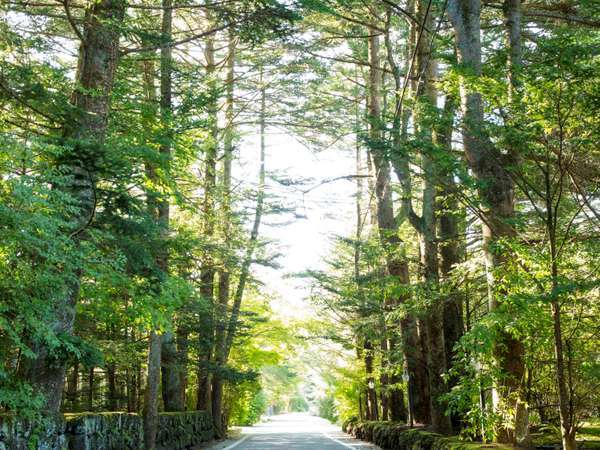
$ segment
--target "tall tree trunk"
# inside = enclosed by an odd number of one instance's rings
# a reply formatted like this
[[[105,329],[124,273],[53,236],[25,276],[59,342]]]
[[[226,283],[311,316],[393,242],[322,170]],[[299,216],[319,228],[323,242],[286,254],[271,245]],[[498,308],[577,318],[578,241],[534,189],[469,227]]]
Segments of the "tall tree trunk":
[[[381,406],[381,420],[385,421],[389,420],[389,352],[387,336],[387,332],[385,324],[385,320],[382,320],[381,358],[381,367],[380,382],[381,388],[380,392]]]
[[[147,449],[154,450],[158,423],[159,384],[161,379],[161,359],[162,341],[161,337],[153,328],[148,335],[148,356],[146,389],[144,393],[143,423],[144,429],[144,441]],[[149,111],[151,111],[145,118],[149,124],[154,124],[156,119],[156,92],[154,82],[154,65],[150,59],[144,62],[144,83],[146,99],[150,106]],[[153,191],[147,191],[147,206],[149,215],[158,221],[159,211],[159,201]],[[146,173],[149,179],[156,180],[156,169],[151,162],[146,162],[145,166]],[[158,255],[156,263],[160,268],[161,261]],[[141,369],[138,376],[141,384]],[[155,286],[156,291],[161,286]]]
[[[148,374],[146,382],[146,388],[144,400],[144,441],[146,450],[154,450],[156,447],[156,439],[158,428],[158,409],[161,366],[161,337],[153,330],[150,334],[149,341],[148,364]]]
[[[446,282],[451,278],[453,268],[462,261],[459,239],[459,230],[456,212],[460,210],[459,204],[453,197],[453,180],[448,176],[445,183],[449,188],[444,187],[441,195],[445,198],[439,220],[439,233],[441,262],[440,267],[441,276]],[[463,308],[462,296],[458,294],[452,290],[445,299],[443,315],[444,329],[444,337],[446,352],[446,359],[448,368],[452,368],[455,352],[454,348],[464,333]]]
[[[398,244],[396,240],[397,232],[393,215],[393,207],[391,193],[389,164],[382,148],[381,117],[381,107],[380,103],[381,93],[381,76],[379,50],[380,46],[380,37],[372,27],[368,42],[370,68],[369,73],[368,117],[369,123],[369,148],[375,170],[375,192],[377,200],[376,218],[382,245]],[[378,411],[376,393],[374,386],[374,380],[371,374],[372,370],[373,350],[372,345],[368,340],[365,344],[365,362],[367,369],[368,396],[372,415],[371,420],[378,420]],[[393,248],[386,249],[388,255],[395,251]],[[382,338],[385,339],[385,333]]]
[[[91,367],[88,372],[88,376],[87,409],[89,411],[93,411],[94,391],[95,388],[94,383],[95,374],[94,367]]]
[[[440,256],[440,272],[442,280],[450,291],[444,299],[443,314],[443,327],[447,368],[451,369],[454,363],[455,347],[464,333],[463,307],[462,294],[458,293],[452,284],[452,272],[455,266],[461,262],[463,258],[459,236],[459,221],[462,214],[456,195],[457,188],[451,164],[446,163],[441,165],[439,172],[440,180],[438,210],[438,236]],[[452,155],[452,139],[455,104],[453,97],[447,96],[445,102],[441,123],[436,133],[436,141],[440,148],[448,155]],[[458,415],[452,414],[451,419],[455,433],[459,431],[461,420]],[[458,381],[456,375],[448,378],[448,389],[452,389]]]
[[[460,206],[455,194],[457,188],[452,168],[443,170],[439,173],[441,185],[439,197],[440,197],[438,239],[440,243],[440,272],[443,280],[449,283],[454,267],[463,260],[459,234]],[[454,347],[464,333],[463,307],[462,296],[458,294],[452,289],[446,300],[444,306],[444,341],[446,345],[446,360],[448,368],[452,367],[455,352]],[[445,101],[441,127],[436,134],[438,145],[446,151],[448,155],[452,153],[452,136],[455,104],[454,99],[448,96]],[[452,164],[446,164],[446,167],[452,167]]]
[[[366,374],[367,406],[367,410],[368,420],[379,420],[379,411],[376,387],[375,386],[375,380],[373,374],[374,351],[373,346],[370,340],[366,339],[364,343],[364,358]]]
[[[558,300],[551,301],[551,309],[553,321],[555,363],[556,377],[558,389],[559,403],[559,411],[561,430],[561,437],[564,450],[575,450],[577,447],[575,437],[575,426],[573,418],[573,413],[571,405],[571,398],[567,386],[562,333],[561,314],[561,306]],[[555,284],[556,268],[556,263],[553,261],[553,284]]]
[[[561,435],[564,450],[573,450],[577,448],[575,437],[576,427],[573,406],[573,398],[567,383],[567,370],[565,363],[565,354],[563,345],[561,311],[558,258],[559,254],[557,243],[557,219],[559,212],[561,195],[556,193],[563,189],[561,185],[554,187],[555,183],[562,183],[565,177],[565,172],[553,178],[547,163],[544,173],[545,185],[545,206],[546,214],[545,221],[547,238],[549,243],[550,257],[550,271],[552,283],[552,291],[549,296],[553,299],[550,303],[553,322],[554,354],[555,375],[558,394]],[[559,170],[565,170],[561,163],[562,155],[562,141],[559,156]],[[560,113],[560,108],[557,108]]]
[[[450,434],[451,430],[450,418],[445,414],[446,407],[442,400],[442,396],[447,393],[447,385],[443,376],[446,370],[446,361],[443,316],[443,303],[437,299],[439,290],[439,277],[438,250],[436,230],[437,220],[436,211],[438,174],[436,157],[430,153],[433,142],[433,128],[426,125],[429,121],[424,111],[435,109],[437,105],[437,91],[434,84],[437,73],[437,64],[432,55],[431,36],[420,27],[430,30],[433,28],[433,14],[430,8],[431,2],[418,1],[417,18],[420,24],[416,46],[416,59],[417,63],[415,97],[418,103],[413,114],[417,136],[423,147],[420,152],[422,177],[422,213],[415,228],[419,236],[420,244],[421,265],[426,289],[434,299],[428,307],[424,325],[429,382],[430,406],[431,421],[434,431],[445,434]]]
[[[463,115],[462,134],[466,160],[481,185],[480,192],[485,207],[482,213],[484,249],[489,290],[489,301],[490,311],[498,308],[501,296],[497,292],[497,283],[494,277],[506,260],[506,255],[494,249],[493,243],[500,238],[510,238],[514,236],[514,230],[509,220],[514,216],[514,189],[513,182],[507,168],[509,161],[492,143],[485,130],[483,103],[481,93],[477,91],[472,82],[461,76],[460,81],[461,108]],[[521,384],[524,373],[524,347],[515,337],[499,329],[495,350],[495,357],[498,366],[506,376],[496,383],[493,396],[495,408],[499,408],[501,404],[507,405],[514,413],[512,424],[500,430],[496,439],[501,442],[517,442],[521,437],[516,435],[515,426],[524,422],[523,415],[527,413],[524,403],[520,399]],[[469,69],[473,75],[480,76],[482,72],[481,62],[480,21],[481,5],[480,0],[449,0],[448,12],[455,31],[455,37],[459,64]]]
[[[219,294],[218,309],[216,314],[215,357],[217,365],[217,372],[213,375],[212,396],[212,413],[216,438],[224,437],[227,424],[223,422],[223,395],[224,381],[218,369],[226,364],[225,353],[225,335],[230,293],[229,250],[231,213],[231,200],[230,196],[231,186],[231,174],[233,153],[234,111],[235,48],[235,34],[230,29],[228,44],[226,88],[226,100],[225,111],[226,127],[224,131],[224,147],[222,185],[222,203],[221,207],[223,240],[227,249],[225,259],[219,272]]]
[[[265,170],[266,148],[266,86],[263,79],[263,72],[261,68],[260,80],[261,98],[260,127],[260,160],[259,179],[256,206],[254,220],[245,256],[242,263],[238,284],[234,296],[232,310],[229,320],[225,341],[225,361],[229,356],[235,335],[237,331],[237,327],[245,288],[255,251],[258,243],[259,231],[263,213],[264,206],[266,173]]]
[[[179,400],[183,406],[183,410],[187,410],[187,398],[186,394],[188,382],[188,372],[189,358],[188,354],[189,344],[189,329],[187,324],[180,324],[177,330],[176,335],[177,343],[178,363],[180,367],[178,372],[179,376]]]
[[[73,366],[71,374],[69,379],[67,390],[67,398],[69,402],[71,410],[75,411],[77,407],[78,392],[79,386],[79,362],[76,361]]]
[[[136,382],[136,378],[135,374],[131,368],[126,368],[126,383],[127,405],[127,412],[131,413],[137,411],[137,397]]]
[[[440,183],[439,196],[440,200],[439,207],[438,239],[440,243],[440,271],[443,281],[449,282],[454,268],[463,259],[459,236],[460,206],[456,196],[457,186],[455,182],[451,164],[446,163],[445,166],[451,168],[439,170]],[[461,295],[456,294],[451,287],[451,291],[445,300],[444,309],[444,334],[448,369],[452,366],[455,353],[454,347],[464,333],[463,307]],[[453,97],[446,96],[441,124],[436,133],[436,142],[448,155],[452,155],[452,139],[455,104]]]
[[[358,394],[358,405],[359,417],[358,415],[359,421],[364,421],[365,419],[363,404],[362,397],[363,399],[362,389]]]
[[[208,250],[202,263],[200,292],[205,304],[204,310],[200,315],[199,345],[198,388],[197,409],[209,411],[212,407],[211,400],[212,375],[210,366],[213,360],[214,335],[215,331],[214,323],[215,263],[211,254]],[[203,232],[205,239],[210,240],[214,239],[215,231],[215,210],[216,168],[218,148],[218,95],[216,82],[215,47],[215,35],[209,35],[206,40],[205,54],[206,62],[206,72],[211,98],[208,109],[210,136],[205,152],[204,179],[204,200],[203,205],[204,227]]]
[[[138,363],[136,365],[136,374],[135,378],[137,399],[136,400],[136,411],[140,411],[143,404],[143,400],[145,393],[142,388],[142,381],[143,375],[142,368],[142,364]]]
[[[173,117],[172,96],[172,49],[170,43],[172,39],[172,0],[163,0],[163,13],[161,31],[163,43],[161,47],[160,64],[160,109],[162,138],[160,148],[160,155],[167,174],[170,170],[171,149],[173,137],[172,126]],[[175,337],[173,331],[167,331],[161,337],[161,361],[162,383],[162,394],[165,411],[181,411],[185,409],[180,386],[180,372],[186,370],[181,364],[176,346]],[[170,216],[168,199],[162,198],[158,206],[158,221],[163,238],[167,238],[169,227]],[[165,275],[168,275],[169,269],[168,254],[167,249],[163,248],[159,257],[159,266]]]
[[[507,432],[507,440],[513,440],[525,446],[529,445],[529,416],[527,403],[524,398],[525,386],[524,346],[511,335],[506,334],[502,337],[507,343],[500,342],[496,351],[504,363],[501,367],[509,373],[508,385],[500,389],[509,393],[516,391],[515,406],[516,411],[513,437]],[[506,123],[510,126],[515,126],[512,117],[517,117],[521,109],[521,97],[520,93],[522,64],[521,0],[504,0],[503,8],[506,21],[506,38],[508,49],[508,81],[509,117]],[[520,152],[519,147],[521,143],[517,133],[508,137],[507,150],[510,165],[518,165]],[[514,357],[513,352],[516,352],[518,356]]]
[[[108,407],[109,411],[117,411],[118,409],[117,401],[118,403],[117,392],[116,367],[117,366],[113,363],[107,365],[106,370],[108,385]]]
[[[147,450],[153,450],[156,445],[156,439],[158,428],[158,419],[159,397],[161,378],[161,371],[164,347],[166,359],[164,369],[163,388],[163,398],[166,410],[179,410],[184,408],[177,402],[178,384],[178,372],[174,362],[175,352],[172,332],[168,332],[161,336],[154,328],[149,335],[148,370],[144,407],[144,441]],[[162,5],[163,13],[162,17],[161,32],[163,41],[161,46],[160,111],[161,130],[163,134],[159,150],[164,170],[168,177],[170,166],[172,133],[170,129],[172,117],[171,52],[172,6],[172,0],[163,0]],[[156,263],[162,274],[162,278],[167,279],[169,270],[168,249],[166,242],[169,228],[170,208],[168,197],[158,198],[154,192],[148,198],[148,207],[150,212],[156,219],[161,239],[161,246],[157,252]],[[155,182],[160,182],[155,166],[151,163],[146,167],[150,179]],[[148,87],[149,97],[151,101],[155,96],[153,78],[151,83]],[[156,291],[160,291],[160,286],[156,286]],[[147,77],[152,77],[152,72]]]
[[[426,358],[419,337],[416,317],[407,314],[401,321],[401,328],[402,346],[404,354],[404,372],[408,379],[408,415],[409,423],[417,422],[426,423],[430,420],[430,402],[428,374],[426,364]],[[393,56],[393,49],[390,37],[390,23],[392,11],[388,10],[387,14],[385,38],[387,57],[394,80],[396,109],[393,117],[391,161],[402,188],[401,210],[399,215],[408,219],[414,225],[420,221],[412,209],[412,194],[408,160],[401,149],[401,145],[404,139],[402,133],[406,130],[409,114],[400,108],[403,86],[400,69]],[[388,268],[390,275],[396,275],[402,284],[409,285],[410,279],[406,259],[388,261]],[[402,244],[397,235],[397,226],[391,204],[386,215],[389,228],[393,226],[396,232],[387,239],[393,239],[392,249]],[[409,46],[416,45],[415,30],[412,30]],[[399,299],[399,303],[409,300],[407,298]],[[414,2],[410,2],[410,7],[414,9]],[[407,69],[409,59],[407,55]],[[389,167],[387,171],[389,180]],[[386,159],[385,165],[389,165]]]
[[[58,163],[68,170],[73,179],[65,189],[78,202],[79,212],[69,219],[73,229],[71,235],[77,246],[83,238],[83,232],[92,223],[96,205],[96,181],[94,173],[102,152],[101,148],[106,134],[110,105],[110,97],[119,56],[119,40],[118,25],[123,19],[126,4],[120,0],[102,0],[92,3],[86,12],[83,31],[84,40],[80,46],[75,86],[70,103],[82,113],[73,115],[63,124],[63,140],[74,149],[67,155],[63,155]],[[32,345],[37,357],[24,360],[21,369],[26,378],[45,399],[45,412],[56,415],[60,409],[66,373],[65,361],[53,360],[51,349],[40,343]],[[75,307],[79,296],[81,269],[75,271],[75,279],[67,283],[63,300],[54,305],[54,314],[52,328],[56,334],[72,334],[75,317]]]
[[[508,70],[509,92],[509,100],[512,105],[518,102],[518,92],[520,84],[520,74],[522,67],[521,21],[521,0],[504,0],[503,6],[506,23],[508,50]]]
[[[181,366],[180,355],[176,346],[175,338],[173,332],[166,332],[161,337],[161,367],[162,395],[165,411],[181,411],[185,410],[185,405],[183,399],[181,387],[181,379],[180,374],[186,369]]]
[[[203,336],[200,343],[203,353],[199,355],[198,376],[196,410],[208,411],[211,406],[211,390],[210,359],[211,355],[206,350],[207,345],[206,341],[207,337]]]

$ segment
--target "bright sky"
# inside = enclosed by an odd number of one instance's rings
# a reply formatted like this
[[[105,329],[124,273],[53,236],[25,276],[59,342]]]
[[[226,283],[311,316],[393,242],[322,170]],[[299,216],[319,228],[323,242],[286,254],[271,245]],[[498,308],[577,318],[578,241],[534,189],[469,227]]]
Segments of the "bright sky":
[[[270,226],[269,223],[285,221],[281,216],[266,217],[261,226],[261,236],[278,241],[277,250],[284,256],[278,260],[282,269],[254,268],[268,293],[278,298],[271,305],[274,310],[284,316],[300,317],[312,311],[310,304],[305,300],[310,291],[309,281],[285,276],[309,269],[325,269],[324,259],[330,256],[335,235],[348,235],[352,233],[355,221],[355,180],[340,180],[320,185],[324,180],[356,174],[354,150],[351,145],[346,149],[337,147],[317,152],[306,147],[291,135],[272,128],[268,129],[266,163],[267,173],[274,173],[287,178],[307,182],[299,186],[286,187],[272,181],[268,183],[268,193],[283,197],[287,205],[295,206],[298,214],[306,218],[296,218],[284,226]],[[256,178],[258,171],[259,144],[258,135],[249,135],[239,145],[241,158],[239,172],[234,175],[238,180],[240,176]],[[313,189],[305,194],[301,191]]]

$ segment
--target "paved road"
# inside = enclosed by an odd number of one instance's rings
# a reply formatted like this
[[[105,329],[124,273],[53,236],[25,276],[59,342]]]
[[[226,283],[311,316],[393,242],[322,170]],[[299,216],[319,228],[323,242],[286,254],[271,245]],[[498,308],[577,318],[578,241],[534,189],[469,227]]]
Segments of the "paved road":
[[[267,422],[251,427],[244,427],[241,439],[232,443],[230,442],[211,448],[223,450],[269,450],[274,449],[297,450],[341,450],[345,449],[362,450],[377,450],[376,446],[356,440],[340,431],[339,427],[332,425],[326,420],[301,413],[293,413],[271,417]]]

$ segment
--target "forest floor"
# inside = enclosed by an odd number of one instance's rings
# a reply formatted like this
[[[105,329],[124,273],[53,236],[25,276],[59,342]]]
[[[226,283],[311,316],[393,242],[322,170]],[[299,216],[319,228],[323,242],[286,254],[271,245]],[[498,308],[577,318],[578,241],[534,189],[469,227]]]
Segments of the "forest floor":
[[[600,450],[600,418],[598,418],[583,423],[583,424],[577,434],[577,440],[578,448],[587,450],[588,449],[596,449]],[[533,444],[538,448],[542,447],[546,448],[550,448],[557,445],[560,446],[561,439],[560,436],[560,430],[556,427],[547,426],[545,427],[541,427],[531,434]]]

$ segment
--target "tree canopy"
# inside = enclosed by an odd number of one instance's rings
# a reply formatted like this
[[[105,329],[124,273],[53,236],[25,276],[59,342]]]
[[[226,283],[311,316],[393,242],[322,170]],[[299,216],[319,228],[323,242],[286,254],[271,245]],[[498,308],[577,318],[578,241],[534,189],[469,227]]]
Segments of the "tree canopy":
[[[67,411],[123,411],[143,413],[145,447],[155,448],[159,411],[211,410],[216,436],[223,437],[229,424],[254,424],[266,411],[309,410],[329,419],[402,422],[469,439],[528,446],[541,425],[558,425],[563,448],[573,450],[582,425],[600,414],[600,238],[600,10],[597,2],[506,0],[498,3],[475,0],[245,0],[230,2],[195,0],[6,0],[0,7],[0,410],[37,422]],[[305,194],[334,183],[346,183],[354,217],[342,223],[322,267],[308,267],[294,279],[311,290],[303,306],[312,313],[281,315],[263,272],[297,256],[281,250],[264,229],[305,219],[288,196],[278,194],[275,185]],[[353,173],[321,180],[299,179],[270,170],[268,145],[276,131],[318,155],[325,151],[355,160]]]

